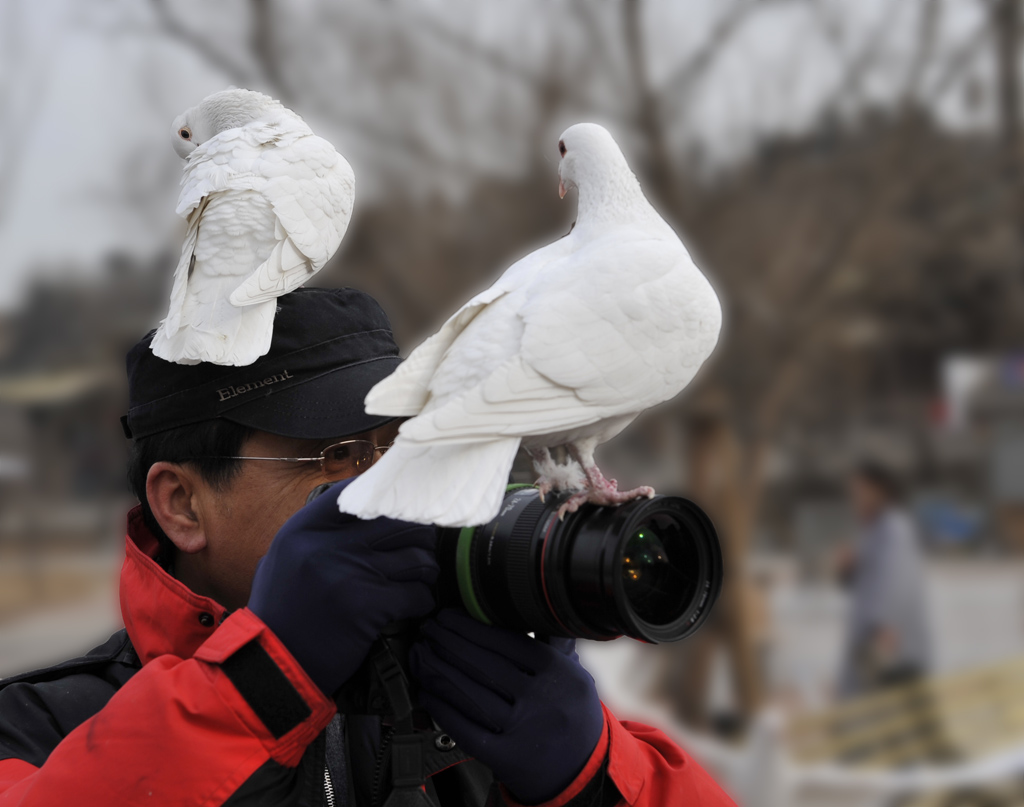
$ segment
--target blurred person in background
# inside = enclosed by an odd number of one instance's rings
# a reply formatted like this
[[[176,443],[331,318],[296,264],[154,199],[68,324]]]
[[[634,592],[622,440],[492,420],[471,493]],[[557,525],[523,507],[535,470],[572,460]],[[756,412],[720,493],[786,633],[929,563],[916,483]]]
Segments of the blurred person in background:
[[[130,513],[120,594],[125,628],[84,657],[0,681],[0,805],[250,804],[493,807],[522,804],[573,807],[692,805],[727,807],[733,803],[702,768],[660,731],[634,723],[621,723],[604,707],[570,640],[535,641],[528,636],[477,622],[456,608],[436,612],[432,587],[438,574],[435,528],[383,518],[366,521],[338,512],[339,487],[371,466],[397,434],[397,421],[365,414],[362,403],[369,389],[393,371],[400,361],[387,318],[371,296],[352,290],[302,289],[279,298],[271,351],[248,367],[173,364],[153,356],[148,335],[128,353],[129,411],[123,422],[133,445],[128,477],[141,504]],[[432,713],[417,712],[415,729],[372,715],[339,715],[333,697],[358,672],[385,624],[425,618],[410,654],[411,672]],[[307,505],[307,496],[326,483],[339,483]]]
[[[849,497],[859,529],[854,543],[840,551],[839,577],[849,588],[851,594],[843,659],[839,682],[839,695],[844,698],[857,696],[884,687],[912,681],[928,674],[931,662],[931,643],[926,606],[924,563],[916,528],[910,515],[902,503],[902,488],[894,471],[880,462],[869,460],[859,464],[849,480]]]

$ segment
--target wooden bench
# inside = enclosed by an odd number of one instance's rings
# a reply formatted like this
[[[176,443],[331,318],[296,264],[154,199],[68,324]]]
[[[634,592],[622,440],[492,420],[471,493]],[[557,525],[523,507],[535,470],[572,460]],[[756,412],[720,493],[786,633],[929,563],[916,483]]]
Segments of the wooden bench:
[[[888,688],[875,694],[853,699],[817,713],[799,715],[790,720],[786,733],[790,760],[797,765],[835,764],[846,768],[879,771],[905,770],[920,766],[958,766],[1024,745],[1024,657],[986,667]],[[891,802],[902,805],[933,805],[942,807],[1024,805],[1024,782],[1017,781],[963,791],[925,794]]]

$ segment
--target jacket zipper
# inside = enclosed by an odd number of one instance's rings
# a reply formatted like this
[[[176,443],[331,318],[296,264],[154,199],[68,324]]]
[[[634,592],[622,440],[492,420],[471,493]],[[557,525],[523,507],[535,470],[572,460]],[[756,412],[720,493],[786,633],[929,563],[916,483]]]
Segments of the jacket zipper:
[[[388,727],[384,733],[382,739],[381,747],[378,753],[375,765],[372,790],[371,791],[371,803],[372,807],[380,807],[383,798],[384,780],[384,776],[390,756],[390,742],[394,732],[394,727]]]
[[[335,807],[335,794],[332,780],[329,768],[325,763],[324,774],[324,788],[327,807]]]

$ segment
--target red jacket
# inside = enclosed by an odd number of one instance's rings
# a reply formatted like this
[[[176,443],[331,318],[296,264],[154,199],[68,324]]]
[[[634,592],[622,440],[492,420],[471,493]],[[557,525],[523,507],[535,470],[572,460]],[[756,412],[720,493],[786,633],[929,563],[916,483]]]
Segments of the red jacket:
[[[135,509],[130,515],[120,594],[125,630],[83,658],[0,682],[0,806],[179,804],[186,805],[325,804],[325,785],[340,775],[329,759],[329,724],[339,726],[334,703],[317,689],[281,643],[257,617],[245,609],[229,614],[210,598],[198,596],[164,571],[153,559],[158,545]],[[551,807],[622,805],[734,805],[707,773],[660,731],[638,724],[619,721],[605,709],[606,730],[586,767],[564,793],[545,804]],[[427,767],[437,772],[428,785],[431,798],[450,805],[454,785],[434,787],[441,777],[490,775],[487,770],[458,751],[440,751]],[[361,804],[358,789],[349,784],[336,803]],[[455,803],[484,805],[468,784]],[[492,787],[489,803],[513,802]]]

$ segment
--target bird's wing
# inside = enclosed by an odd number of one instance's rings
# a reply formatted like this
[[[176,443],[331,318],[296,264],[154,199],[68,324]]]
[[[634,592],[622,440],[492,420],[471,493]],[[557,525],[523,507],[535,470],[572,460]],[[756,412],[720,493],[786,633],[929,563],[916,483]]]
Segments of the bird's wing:
[[[415,442],[438,444],[486,441],[501,437],[522,437],[579,428],[599,421],[609,416],[603,407],[585,405],[571,389],[554,384],[526,363],[521,354],[505,362],[480,384],[435,410],[427,411],[404,423],[400,429],[401,435]]]
[[[277,243],[268,259],[231,294],[230,302],[237,306],[246,306],[274,299],[299,287],[324,266],[338,248],[350,221],[354,199],[354,176],[348,162],[326,141],[311,134],[264,150],[252,166],[255,186],[271,204],[277,218],[275,232]]]
[[[446,321],[437,332],[418,346],[394,372],[371,389],[365,400],[366,411],[371,414],[397,416],[411,416],[419,413],[432,395],[431,382],[448,351],[459,336],[487,307],[512,291],[525,285],[543,268],[566,253],[569,249],[563,239],[533,252],[513,264],[493,285],[470,300]]]
[[[538,277],[520,314],[525,324],[519,355],[511,357],[479,384],[440,407],[404,423],[400,432],[411,440],[435,443],[485,440],[500,436],[529,436],[581,428],[606,419],[639,412],[676,394],[688,383],[715,345],[722,316],[714,292],[678,243],[649,240],[597,243],[549,266],[542,277]]]
[[[430,397],[429,382],[449,347],[470,322],[491,302],[506,293],[492,287],[466,304],[447,320],[438,331],[422,343],[398,366],[394,372],[371,388],[365,399],[364,406],[368,414],[385,415],[397,417],[417,415]]]
[[[181,324],[181,317],[185,302],[188,281],[196,260],[195,254],[198,238],[200,220],[210,197],[204,196],[199,201],[196,207],[192,208],[188,216],[188,226],[179,261],[174,273],[168,313],[162,324],[168,338],[175,335]]]

